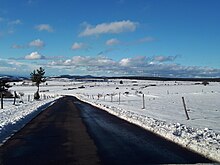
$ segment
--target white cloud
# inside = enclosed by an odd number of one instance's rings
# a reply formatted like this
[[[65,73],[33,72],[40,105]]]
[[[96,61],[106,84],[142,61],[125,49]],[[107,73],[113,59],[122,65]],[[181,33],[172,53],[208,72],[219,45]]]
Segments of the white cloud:
[[[16,44],[13,44],[11,48],[16,49],[21,49],[25,48],[25,46]]]
[[[13,44],[11,47],[11,48],[16,49],[22,49],[34,47],[37,48],[42,48],[46,45],[45,44],[42,40],[38,39],[35,39],[37,40],[34,40],[27,44],[22,45],[18,44]]]
[[[31,64],[23,62],[20,62],[16,60],[6,59],[0,59],[0,72],[5,74],[12,75],[28,76],[32,70],[33,71],[35,68],[39,68],[40,67],[35,64]]]
[[[45,31],[52,32],[55,30],[52,28],[53,27],[48,24],[40,24],[36,26],[35,25],[35,29],[37,29],[39,31]]]
[[[129,66],[131,62],[131,58],[124,58],[118,63],[122,66]]]
[[[12,25],[17,25],[22,24],[21,20],[18,19],[16,20],[11,21],[7,24]]]
[[[75,56],[71,58],[64,60],[56,59],[58,60],[49,61],[49,63],[41,63],[41,67],[44,67],[49,75],[68,74],[88,74],[100,76],[152,76],[175,77],[220,77],[220,69],[210,68],[211,67],[189,66],[184,66],[179,64],[173,63],[162,63],[152,62],[153,57],[140,56],[131,58],[124,58],[118,61],[110,59],[109,57],[101,56],[97,56],[93,57],[89,56]],[[27,61],[19,61],[15,59],[0,59],[0,72],[14,75],[19,75],[24,74],[29,75],[32,70],[40,67],[39,66],[38,61],[35,63],[31,63]],[[34,52],[27,56],[26,55],[26,59],[46,59],[45,57],[36,52]]]
[[[96,25],[97,26],[86,25],[86,28],[78,35],[81,36],[87,36],[96,35],[112,33],[110,34],[116,34],[124,32],[132,32],[136,30],[138,23],[130,21],[130,20],[126,20],[121,21],[108,23],[104,23]]]
[[[92,57],[88,56],[74,56],[72,59],[62,60],[56,62],[54,61],[51,63],[54,65],[62,65],[67,66],[84,67],[93,67],[106,65],[106,66],[110,65],[114,65],[117,63],[111,59],[108,58],[103,56]]]
[[[30,48],[31,47],[41,48],[45,46],[44,42],[42,40],[38,39],[34,40],[29,43]]]
[[[122,66],[131,67],[141,67],[146,65],[147,63],[148,65],[149,58],[148,58],[145,56],[137,56],[133,58],[124,58],[118,63]]]
[[[158,62],[162,62],[173,61],[178,57],[180,57],[178,55],[174,56],[166,56],[158,55],[160,56],[155,56],[153,57],[153,61]]]
[[[0,26],[1,24],[0,33],[0,37],[7,36],[7,35],[11,35],[16,32],[16,26],[22,24],[22,23],[20,19],[14,20],[10,20],[6,18],[0,17]]]
[[[25,57],[26,60],[36,60],[45,59],[45,56],[40,55],[38,52],[32,52],[32,53],[26,56]]]
[[[75,42],[75,44],[74,42],[71,48],[73,50],[87,49],[88,47],[87,48],[86,44],[82,43]]]
[[[152,61],[153,57],[140,56],[132,58],[124,58],[118,61],[113,60],[107,57],[101,56],[92,57],[86,56],[76,56],[71,59],[55,61],[51,62],[49,66],[54,67],[67,68],[72,72],[76,70],[80,72],[80,73],[96,75],[114,76],[118,75],[123,76],[127,75],[134,76],[152,76],[177,77],[220,77],[220,69],[215,69],[206,67],[192,66],[185,66],[174,63],[159,63]]]
[[[118,39],[113,38],[111,39],[110,39],[106,41],[106,45],[111,46],[116,45],[120,43]]]

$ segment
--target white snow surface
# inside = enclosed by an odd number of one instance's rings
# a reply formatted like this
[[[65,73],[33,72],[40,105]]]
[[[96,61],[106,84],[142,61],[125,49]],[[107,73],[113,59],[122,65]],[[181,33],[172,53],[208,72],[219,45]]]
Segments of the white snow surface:
[[[220,161],[220,104],[219,100],[220,96],[220,82],[212,82],[206,86],[193,82],[156,81],[138,80],[122,80],[124,84],[120,84],[120,79],[108,80],[108,82],[102,82],[97,80],[97,82],[86,81],[76,81],[65,79],[52,79],[41,85],[40,89],[42,98],[49,96],[68,95],[73,95],[83,101],[87,102],[127,121],[135,124],[178,144],[197,152],[213,160]],[[28,95],[32,95],[36,91],[36,87],[32,85],[32,83],[28,81],[24,83],[18,82],[10,89],[19,93],[24,93],[23,99],[25,103],[14,107],[11,103],[4,107],[0,114],[1,123],[0,124],[0,138],[1,140],[5,138],[5,132],[9,131],[13,132],[21,127],[15,129],[10,126],[17,125],[23,125],[28,122],[20,124],[19,121],[29,115],[27,114],[34,112],[41,105],[55,100],[55,98],[38,102],[34,101],[30,102],[27,101]],[[183,105],[182,97],[184,97],[188,114],[189,114],[190,119],[187,121]],[[18,113],[22,117],[16,117]],[[144,106],[143,103],[143,93],[144,95]],[[30,118],[34,116],[33,114]]]
[[[139,81],[135,82],[129,81],[125,81],[122,85],[117,82],[107,83],[107,85],[97,84],[92,87],[82,90],[82,92],[78,92],[78,98],[93,105],[105,110],[110,113],[146,129],[159,135],[182,146],[204,155],[204,156],[213,160],[220,161],[220,103],[218,99],[220,98],[220,83],[211,83],[207,86],[201,85],[195,85],[195,82],[165,82]],[[190,120],[187,121],[183,105],[182,97],[184,97]],[[143,93],[144,95],[144,100],[145,104],[143,108]],[[120,100],[119,97],[119,92],[120,94]]]
[[[12,100],[14,99],[4,99],[3,109],[0,109],[0,145],[4,144],[4,142],[8,139],[15,133],[23,127],[32,119],[38,114],[45,109],[54,103],[54,102],[57,98],[58,97],[54,98],[50,98],[43,100],[35,101],[33,100],[29,102],[25,101],[24,103],[15,102],[17,103],[14,105],[12,105],[14,101]]]

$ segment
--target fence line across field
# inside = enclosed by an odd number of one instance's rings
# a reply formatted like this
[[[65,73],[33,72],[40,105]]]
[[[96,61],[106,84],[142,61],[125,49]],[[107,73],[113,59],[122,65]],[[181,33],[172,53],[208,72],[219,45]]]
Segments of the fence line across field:
[[[95,100],[95,98],[98,98],[96,99],[97,101],[101,100],[105,102],[118,102],[118,105],[123,105],[121,104],[123,100],[124,105],[126,101],[125,99],[121,97],[121,92],[117,93],[105,94],[97,94],[97,96],[98,97],[93,97],[96,96],[96,95],[87,94],[83,93],[83,95],[87,97],[88,99],[92,98],[91,99]],[[141,109],[145,110],[149,110],[152,108],[146,108],[146,101],[149,99],[145,98],[145,94],[140,95],[142,96],[138,96],[140,97],[140,101],[139,99]],[[181,98],[183,105],[183,109],[185,113],[187,121],[188,120],[190,119],[189,115],[187,111],[187,106],[185,100],[184,96],[183,98],[182,96]],[[148,105],[149,106],[151,107],[151,105],[149,102]],[[133,101],[131,100],[127,100],[128,102]],[[166,94],[169,95],[169,93]],[[152,99],[155,100],[155,98]],[[138,101],[137,99],[136,101]]]
[[[1,104],[1,109],[5,108],[4,107],[4,99],[10,100],[12,103],[12,105],[16,105],[16,102],[24,103],[24,101],[23,96],[25,95],[19,97],[16,93],[15,91],[14,93],[14,97],[8,98],[4,98],[4,97],[3,93],[0,94]],[[41,100],[45,100],[50,98],[54,98],[59,95],[50,95],[42,94],[41,96]],[[34,101],[34,95],[32,95],[28,94],[27,96],[27,100],[25,99],[27,102],[30,102]]]

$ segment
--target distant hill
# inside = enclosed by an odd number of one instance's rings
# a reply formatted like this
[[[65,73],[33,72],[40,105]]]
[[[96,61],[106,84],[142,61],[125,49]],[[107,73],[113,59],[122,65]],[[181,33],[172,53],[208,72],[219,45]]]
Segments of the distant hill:
[[[110,77],[106,77],[102,76],[100,77],[88,75],[83,76],[75,75],[59,75],[61,76],[56,76],[51,78],[60,78],[77,79],[102,79],[106,78],[111,79],[128,79],[145,80],[149,80],[166,81],[203,81],[216,82],[220,82],[220,78],[177,78],[161,77],[154,77],[138,76],[126,76]]]
[[[29,78],[17,76],[13,76],[0,74],[0,80],[8,80],[6,81],[13,82],[11,81],[15,82],[13,81],[19,81],[26,80]]]
[[[110,77],[100,76],[84,75],[83,76],[77,75],[61,75],[57,76],[51,76],[47,78],[59,78],[76,79],[110,79],[124,79],[141,80],[149,80],[166,81],[201,81],[199,82],[203,81],[216,82],[220,82],[220,78],[178,78],[160,77],[155,77],[137,76],[124,76]],[[0,80],[2,79],[6,79],[10,81],[20,81],[30,79],[26,77],[17,76],[13,76],[0,74]]]
[[[220,78],[176,78],[160,77],[152,77],[136,76],[123,76],[121,77],[107,77],[110,79],[129,79],[144,80],[150,80],[165,81],[203,81],[216,82],[220,82]]]
[[[62,75],[58,76],[53,76],[49,78],[62,78],[75,79],[83,79],[92,78],[96,78],[96,77],[89,75],[80,76],[78,75]]]

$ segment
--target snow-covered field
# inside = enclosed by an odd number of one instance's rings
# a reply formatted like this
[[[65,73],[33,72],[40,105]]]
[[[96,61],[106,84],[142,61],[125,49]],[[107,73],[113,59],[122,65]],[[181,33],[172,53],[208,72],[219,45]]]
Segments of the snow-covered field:
[[[16,103],[16,106],[12,105],[13,101],[6,100],[4,109],[0,111],[0,140],[3,141],[8,133],[6,134],[7,130],[12,133],[21,127],[17,128],[16,125],[24,125],[27,121],[25,116],[35,116],[30,114],[37,114],[34,113],[38,106],[54,101],[58,95],[72,95],[76,96],[80,99],[103,109],[119,117],[160,135],[183,146],[191,149],[204,155],[209,158],[220,161],[220,104],[219,100],[220,96],[220,82],[215,82],[208,84],[210,85],[205,86],[196,82],[153,81],[141,80],[122,80],[124,84],[120,84],[120,80],[110,80],[107,82],[90,82],[81,82],[64,79],[53,79],[41,85],[40,89],[42,97],[42,101],[28,101],[28,97],[32,100],[32,96],[36,89],[30,82],[26,82],[25,84],[17,83],[10,89],[19,93],[24,93],[23,99],[24,103]],[[187,121],[183,105],[182,97],[184,97],[188,114],[190,119]],[[54,98],[48,98],[48,96],[57,96]]]
[[[43,110],[49,106],[52,105],[55,99],[54,98],[50,98],[50,99],[39,101],[34,101],[27,103],[16,103],[15,105],[11,106],[12,101],[10,100],[12,99],[6,99],[4,104],[4,108],[0,110],[0,146],[3,143],[11,136],[16,132],[22,128],[26,124],[34,117],[38,114]]]

